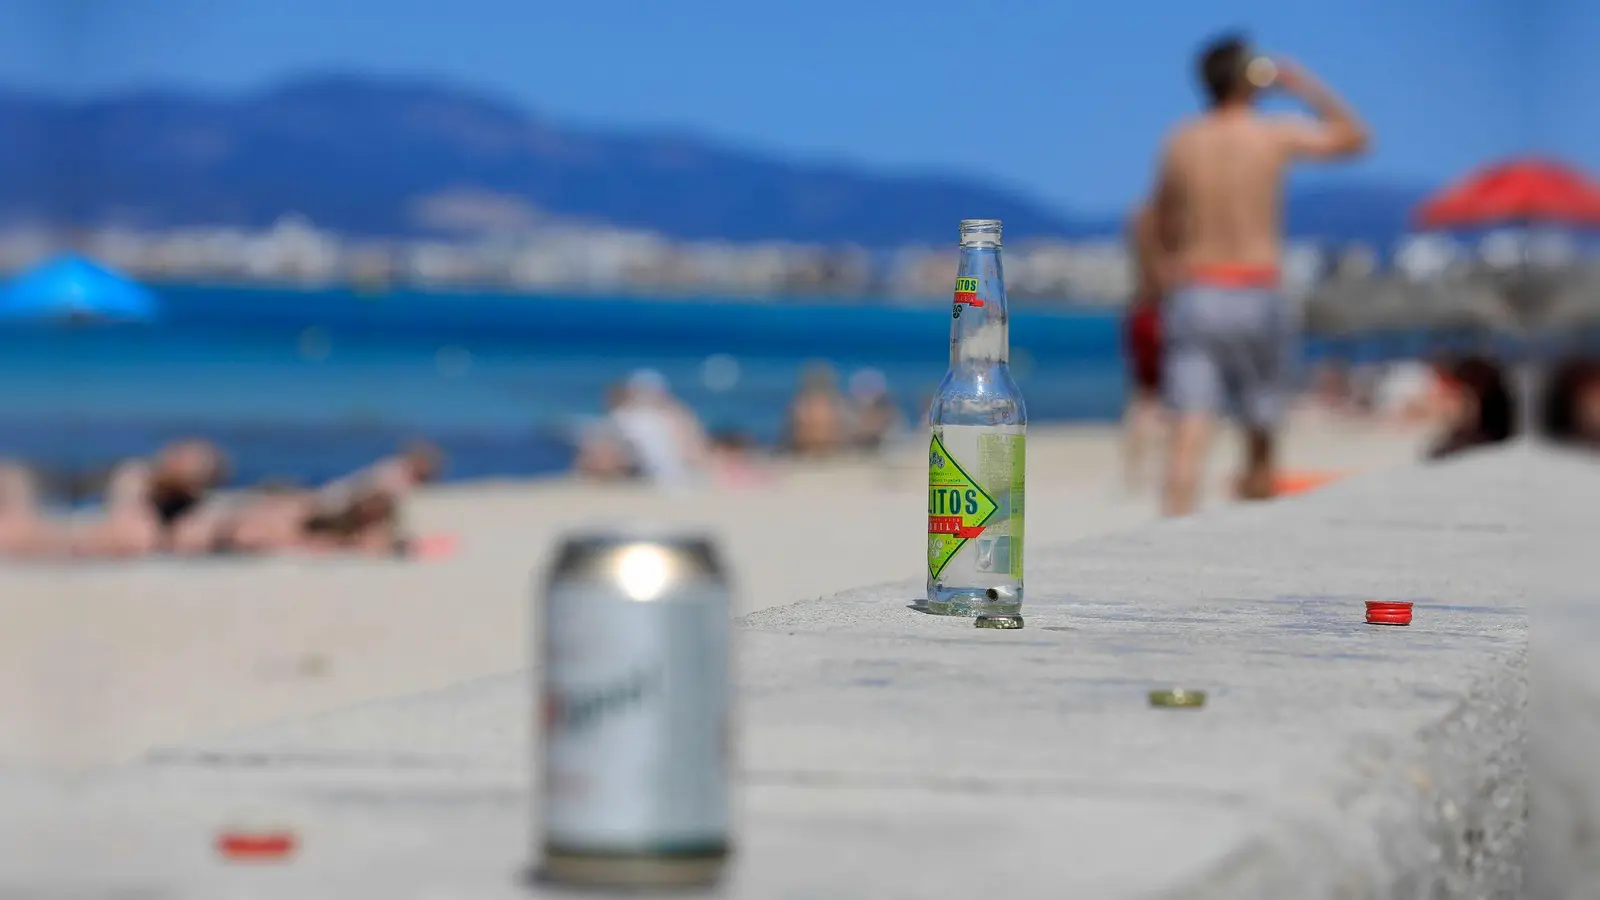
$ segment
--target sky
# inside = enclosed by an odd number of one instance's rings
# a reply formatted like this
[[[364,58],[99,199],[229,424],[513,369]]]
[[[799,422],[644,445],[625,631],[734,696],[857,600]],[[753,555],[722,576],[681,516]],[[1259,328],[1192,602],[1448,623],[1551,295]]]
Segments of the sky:
[[[859,164],[887,171],[961,172],[1008,184],[1069,211],[1119,211],[1148,186],[1153,150],[1170,124],[1196,107],[1191,55],[1205,39],[1221,30],[1245,27],[1263,49],[1295,58],[1344,94],[1372,123],[1378,148],[1368,161],[1311,175],[1431,186],[1532,144],[1600,168],[1600,119],[1585,108],[1600,90],[1600,5],[1591,0],[1124,0],[804,0],[39,0],[0,3],[0,85],[87,96],[158,86],[231,93],[261,90],[293,76],[334,71],[427,76],[495,94],[550,118],[588,127],[665,129],[790,158]]]

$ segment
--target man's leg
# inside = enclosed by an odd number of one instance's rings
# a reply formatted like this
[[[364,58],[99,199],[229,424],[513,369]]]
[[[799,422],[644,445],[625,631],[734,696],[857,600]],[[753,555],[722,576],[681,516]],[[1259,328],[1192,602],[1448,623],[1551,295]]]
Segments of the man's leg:
[[[1158,395],[1143,389],[1136,388],[1132,393],[1123,419],[1125,478],[1129,489],[1137,489],[1143,486],[1147,449],[1154,440],[1161,425],[1163,409]]]
[[[1250,298],[1259,305],[1258,320],[1253,334],[1243,345],[1239,360],[1240,392],[1240,415],[1245,426],[1243,467],[1238,482],[1238,495],[1241,500],[1264,500],[1274,498],[1276,491],[1275,433],[1286,413],[1292,393],[1292,381],[1298,338],[1281,298],[1274,293],[1263,293]]]
[[[1208,294],[1203,291],[1176,292],[1164,312],[1163,327],[1162,388],[1170,418],[1162,507],[1166,516],[1185,516],[1196,509],[1214,416],[1221,407],[1225,394],[1223,375],[1208,328]]]
[[[1259,500],[1270,499],[1275,495],[1276,471],[1274,460],[1274,437],[1268,429],[1253,427],[1245,431],[1245,466],[1238,485],[1239,498],[1245,500]]]
[[[1197,505],[1200,484],[1212,429],[1212,417],[1208,412],[1177,412],[1169,442],[1167,471],[1163,502],[1163,513],[1168,516],[1183,516],[1192,513]]]

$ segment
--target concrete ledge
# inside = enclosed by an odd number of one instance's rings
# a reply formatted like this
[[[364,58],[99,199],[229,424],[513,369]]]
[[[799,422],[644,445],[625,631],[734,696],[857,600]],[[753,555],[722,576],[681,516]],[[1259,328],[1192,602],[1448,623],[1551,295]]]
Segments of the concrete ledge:
[[[916,579],[756,613],[740,622],[743,811],[739,861],[723,894],[740,897],[918,898],[1031,897],[1383,898],[1520,896],[1526,840],[1527,470],[1544,455],[1522,447],[1340,484],[1319,493],[1064,546],[1030,545],[1026,630],[994,633],[906,608],[922,587]],[[528,853],[529,675],[517,673],[159,752],[133,771],[109,773],[71,804],[46,808],[40,785],[18,785],[27,817],[0,820],[1,867],[14,884],[35,884],[61,862],[50,836],[71,825],[97,870],[76,872],[82,886],[143,885],[159,896],[521,897]],[[209,855],[209,831],[239,817],[278,820],[301,830],[306,848],[295,864],[271,870],[228,870]],[[1411,628],[1365,626],[1363,600],[1407,599],[1418,603]],[[1208,690],[1209,705],[1200,711],[1148,709],[1147,689],[1175,685]]]

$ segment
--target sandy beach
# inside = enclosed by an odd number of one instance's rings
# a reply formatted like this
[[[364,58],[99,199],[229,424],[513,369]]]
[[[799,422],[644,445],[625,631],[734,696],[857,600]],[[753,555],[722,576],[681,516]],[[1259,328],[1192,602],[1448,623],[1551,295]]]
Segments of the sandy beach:
[[[0,722],[0,766],[71,768],[126,762],[162,745],[377,698],[422,691],[527,665],[529,584],[563,531],[576,527],[642,523],[705,529],[718,538],[737,583],[739,614],[918,574],[923,559],[924,448],[915,440],[881,461],[774,467],[770,485],[675,494],[636,487],[600,487],[567,481],[473,483],[435,488],[418,497],[410,516],[418,533],[453,533],[460,547],[450,559],[420,562],[297,559],[171,561],[56,567],[11,567],[0,574]],[[1156,517],[1154,492],[1129,493],[1120,480],[1117,430],[1107,427],[1034,428],[1029,439],[1029,548],[1132,527]],[[1417,432],[1301,420],[1291,429],[1284,455],[1288,469],[1367,472],[1408,464],[1418,458],[1423,436]],[[1232,440],[1223,440],[1213,454],[1208,502],[1222,502],[1222,483],[1235,458]]]

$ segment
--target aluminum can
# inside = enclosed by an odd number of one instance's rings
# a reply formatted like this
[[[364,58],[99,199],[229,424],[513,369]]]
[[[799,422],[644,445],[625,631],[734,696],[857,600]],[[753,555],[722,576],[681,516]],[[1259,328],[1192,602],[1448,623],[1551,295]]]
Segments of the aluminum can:
[[[542,585],[542,672],[540,682],[543,765],[538,794],[543,880],[596,886],[669,887],[712,883],[719,877],[730,850],[730,587],[712,541],[692,535],[592,534],[565,539]]]

